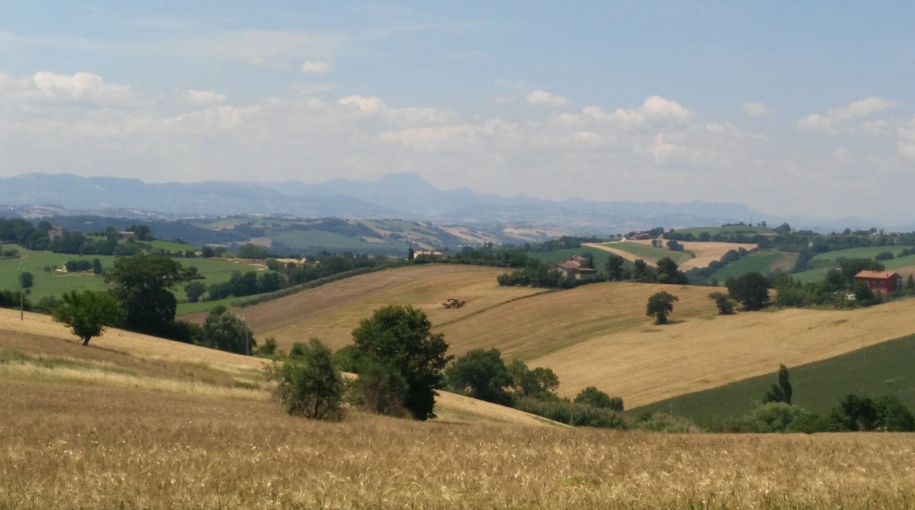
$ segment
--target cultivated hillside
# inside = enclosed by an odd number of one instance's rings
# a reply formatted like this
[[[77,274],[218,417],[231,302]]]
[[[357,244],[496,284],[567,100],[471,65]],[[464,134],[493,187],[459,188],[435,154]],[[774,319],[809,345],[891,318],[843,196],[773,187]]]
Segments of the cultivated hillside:
[[[456,355],[474,348],[499,348],[507,358],[522,358],[530,364],[551,367],[561,379],[560,394],[572,395],[589,384],[624,398],[629,408],[771,372],[781,363],[793,366],[833,357],[859,348],[915,333],[915,301],[903,301],[855,311],[782,310],[718,316],[714,304],[707,298],[710,288],[626,283],[593,284],[567,291],[544,292],[536,289],[499,287],[494,280],[501,270],[464,266],[432,265],[381,272],[352,278],[247,309],[248,317],[259,338],[273,335],[286,350],[294,342],[317,336],[337,348],[349,343],[351,330],[376,307],[391,303],[408,303],[425,309]],[[679,297],[669,325],[656,327],[644,313],[648,297],[661,289]],[[444,310],[439,303],[448,296],[469,301],[461,310]]]
[[[279,406],[270,402],[270,384],[264,380],[262,371],[267,361],[114,329],[92,340],[86,348],[63,326],[43,315],[27,313],[21,322],[17,311],[0,309],[0,386],[13,384],[27,392],[46,393],[50,386],[63,393],[88,388],[99,395],[116,394],[117,399],[141,402],[152,398],[167,409],[171,400],[189,399],[207,407],[220,409],[220,413],[255,410],[268,416],[281,412]],[[443,421],[478,422],[540,426],[551,423],[516,410],[441,391],[435,411]]]

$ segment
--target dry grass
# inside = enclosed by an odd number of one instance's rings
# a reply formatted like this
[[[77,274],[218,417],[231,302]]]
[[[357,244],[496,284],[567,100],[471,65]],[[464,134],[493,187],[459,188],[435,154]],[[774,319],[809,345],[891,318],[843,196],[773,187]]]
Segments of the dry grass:
[[[3,382],[6,398],[0,401],[0,508],[33,509],[58,508],[231,509],[290,508],[813,508],[914,508],[915,496],[915,436],[901,434],[790,436],[675,436],[547,428],[412,422],[359,415],[343,423],[316,423],[284,416],[269,404],[147,393],[115,388],[80,388]]]
[[[635,262],[637,260],[643,260],[649,267],[657,267],[656,263],[650,260],[646,260],[642,257],[619,249],[614,248],[609,244],[587,243],[582,243],[582,246],[598,249],[611,253],[631,262]]]

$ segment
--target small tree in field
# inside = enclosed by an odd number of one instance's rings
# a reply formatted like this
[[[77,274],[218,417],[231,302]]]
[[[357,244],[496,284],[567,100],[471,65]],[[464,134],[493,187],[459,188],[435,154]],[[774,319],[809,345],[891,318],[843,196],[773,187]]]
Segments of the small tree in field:
[[[664,291],[661,291],[651,296],[648,301],[646,315],[655,318],[655,324],[666,324],[668,321],[667,317],[673,310],[673,303],[679,300],[677,297]]]
[[[106,326],[118,326],[124,319],[124,312],[120,307],[116,299],[107,293],[100,293],[89,291],[79,292],[75,290],[62,295],[63,304],[57,307],[53,316],[53,320],[70,326],[72,333],[83,340],[82,346],[87,346],[92,337],[99,336],[103,333]]]
[[[709,299],[714,300],[719,311],[719,315],[729,315],[734,313],[736,303],[725,294],[721,292],[713,292],[708,295]]]
[[[34,286],[34,277],[32,273],[28,272],[23,272],[21,275],[21,285],[23,289],[28,289]]]
[[[585,388],[575,397],[574,402],[576,403],[589,405],[593,407],[604,408],[620,412],[624,411],[623,400],[619,397],[611,397],[606,393],[599,390],[595,386],[590,386]]]
[[[344,383],[340,374],[334,367],[332,353],[319,339],[312,338],[301,349],[301,356],[287,358],[281,363],[276,363],[268,369],[269,377],[279,383],[273,394],[285,405],[288,414],[314,419],[340,418]]]

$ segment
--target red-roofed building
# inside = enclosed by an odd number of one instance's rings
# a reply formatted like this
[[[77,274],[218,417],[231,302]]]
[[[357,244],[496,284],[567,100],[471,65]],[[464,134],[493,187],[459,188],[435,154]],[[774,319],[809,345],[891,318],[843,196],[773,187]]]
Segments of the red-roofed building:
[[[896,291],[901,287],[902,282],[902,278],[898,273],[881,271],[862,271],[855,276],[856,282],[860,282],[865,284],[875,293],[884,294]]]
[[[576,255],[555,266],[566,278],[581,280],[592,280],[597,278],[598,274],[596,270],[589,267],[590,261],[583,257]]]

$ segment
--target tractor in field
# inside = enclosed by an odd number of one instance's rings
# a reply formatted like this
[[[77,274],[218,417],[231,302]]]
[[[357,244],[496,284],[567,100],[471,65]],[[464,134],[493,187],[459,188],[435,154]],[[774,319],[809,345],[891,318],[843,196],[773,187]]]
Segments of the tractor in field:
[[[446,309],[454,309],[461,308],[465,303],[465,301],[454,298],[449,298],[442,302],[442,306]]]

